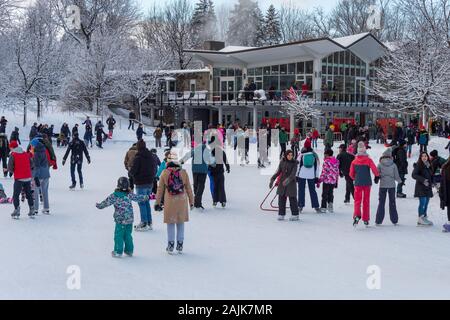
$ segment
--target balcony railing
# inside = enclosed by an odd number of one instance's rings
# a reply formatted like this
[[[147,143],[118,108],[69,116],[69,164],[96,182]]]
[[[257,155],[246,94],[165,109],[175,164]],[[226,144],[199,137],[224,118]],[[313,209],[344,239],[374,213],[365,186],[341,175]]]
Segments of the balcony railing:
[[[261,90],[251,91],[228,91],[224,92],[194,91],[168,92],[163,91],[150,98],[151,102],[156,105],[177,105],[206,106],[210,105],[217,106],[255,106],[259,105],[274,106],[282,106],[292,100],[292,94],[287,90],[282,91],[278,90]],[[305,91],[299,90],[295,92],[302,97],[313,101],[319,105],[334,106],[365,106],[369,107],[382,105],[383,101],[379,96],[354,93],[348,93],[340,91]]]

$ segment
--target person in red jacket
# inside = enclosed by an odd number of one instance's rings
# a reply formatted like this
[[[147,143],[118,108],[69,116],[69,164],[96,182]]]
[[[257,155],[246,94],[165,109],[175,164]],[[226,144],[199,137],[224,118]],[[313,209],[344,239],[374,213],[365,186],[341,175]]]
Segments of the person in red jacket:
[[[14,177],[13,198],[14,210],[11,215],[13,219],[18,219],[20,215],[19,197],[22,190],[22,188],[25,192],[29,207],[29,212],[28,214],[30,218],[34,218],[34,203],[31,190],[32,173],[31,169],[32,165],[32,161],[31,154],[27,152],[24,152],[22,148],[18,146],[17,140],[11,141],[9,146],[11,150],[11,152],[8,164],[8,171],[13,173]]]
[[[318,130],[316,128],[312,128],[312,148],[317,148],[317,142],[319,138],[320,135]]]
[[[362,205],[362,219],[366,227],[369,223],[370,217],[370,194],[372,182],[370,172],[371,170],[375,177],[375,183],[378,183],[379,179],[379,173],[376,166],[373,161],[366,152],[366,146],[361,140],[358,144],[356,157],[352,162],[350,168],[350,176],[353,181],[354,179],[354,214],[353,216],[354,220],[353,225],[356,226],[361,218],[361,203]]]

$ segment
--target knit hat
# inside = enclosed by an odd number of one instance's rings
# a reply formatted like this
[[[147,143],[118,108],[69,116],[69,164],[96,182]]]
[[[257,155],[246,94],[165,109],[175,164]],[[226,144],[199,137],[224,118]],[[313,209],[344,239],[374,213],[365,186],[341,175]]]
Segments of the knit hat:
[[[306,139],[304,143],[304,148],[308,149],[311,148],[311,143],[310,139]]]
[[[387,157],[391,158],[392,156],[392,150],[391,148],[387,148],[382,154],[383,157]]]
[[[358,142],[357,148],[357,152],[360,153],[365,153],[366,151],[366,147],[363,141],[359,141],[361,142]]]
[[[18,142],[15,140],[11,140],[9,144],[9,148],[12,149],[14,149],[18,147]]]
[[[117,185],[117,189],[119,189],[121,191],[125,192],[129,191],[129,181],[127,177],[120,177],[118,180]]]

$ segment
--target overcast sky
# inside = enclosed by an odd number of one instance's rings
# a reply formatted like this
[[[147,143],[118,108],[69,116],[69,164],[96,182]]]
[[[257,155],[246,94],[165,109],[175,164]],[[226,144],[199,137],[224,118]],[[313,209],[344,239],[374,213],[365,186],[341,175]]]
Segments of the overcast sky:
[[[321,6],[327,11],[334,7],[338,0],[292,0],[291,2],[304,9],[311,9],[317,6]],[[258,2],[262,10],[266,10],[270,4],[274,4],[275,6],[279,8],[283,2],[284,3],[289,2],[289,0],[259,0]],[[156,3],[160,3],[165,2],[160,0],[137,0],[141,5],[145,11]],[[216,7],[220,6],[223,4],[227,4],[232,7],[239,0],[213,0]],[[194,4],[198,1],[195,0],[189,0]]]

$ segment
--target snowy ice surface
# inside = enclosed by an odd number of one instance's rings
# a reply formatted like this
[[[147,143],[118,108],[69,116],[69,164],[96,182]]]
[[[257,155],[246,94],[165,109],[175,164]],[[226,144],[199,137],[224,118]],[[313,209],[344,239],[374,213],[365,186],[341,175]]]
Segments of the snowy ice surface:
[[[123,165],[124,154],[134,139],[134,133],[125,129],[126,119],[121,119],[122,128],[116,130],[113,140],[106,143],[104,150],[90,149],[92,164],[84,163],[85,190],[68,191],[70,180],[69,166],[60,165],[64,150],[56,149],[59,167],[57,171],[51,171],[50,190],[51,215],[28,219],[26,204],[22,205],[22,218],[16,222],[11,219],[12,205],[0,205],[0,238],[3,244],[0,279],[0,298],[5,299],[85,299],[285,299],[449,299],[450,295],[447,279],[450,262],[450,234],[442,233],[440,228],[446,219],[436,195],[430,202],[429,218],[436,224],[432,227],[416,227],[418,200],[412,197],[414,184],[409,174],[406,183],[407,199],[398,199],[399,227],[392,226],[387,215],[382,227],[352,228],[352,205],[343,205],[345,184],[341,180],[334,199],[335,213],[317,214],[312,212],[308,195],[304,212],[300,217],[300,222],[277,222],[275,213],[261,211],[258,206],[268,191],[269,176],[261,173],[254,165],[243,167],[232,165],[231,173],[226,175],[227,209],[213,209],[208,186],[204,194],[205,212],[192,211],[186,227],[184,255],[169,256],[166,252],[166,228],[162,221],[162,213],[153,213],[154,230],[142,233],[134,233],[135,257],[115,259],[110,256],[113,245],[113,208],[98,210],[94,205],[113,191],[118,177],[127,175]],[[66,283],[69,276],[66,272],[70,265],[79,266],[81,271],[81,290],[68,290]],[[366,270],[373,265],[379,266],[381,273],[381,289],[369,290],[366,283],[370,275]],[[54,113],[45,116],[58,130],[63,120],[74,126],[74,115]],[[446,140],[432,137],[430,149],[435,148],[445,155]],[[373,185],[371,199],[371,223],[376,211],[378,185]],[[21,124],[20,115],[5,114],[9,120],[8,135],[14,123]],[[384,147],[374,144],[369,154],[377,161]],[[12,180],[0,178],[9,196],[12,192]],[[140,221],[138,207],[134,204],[136,224]],[[418,148],[414,146],[413,160],[417,158]],[[28,136],[28,128],[22,132],[22,136]],[[321,143],[318,152],[322,156],[323,147]],[[154,142],[147,137],[151,147]],[[265,172],[273,173],[274,167]]]

